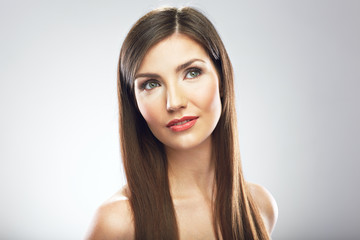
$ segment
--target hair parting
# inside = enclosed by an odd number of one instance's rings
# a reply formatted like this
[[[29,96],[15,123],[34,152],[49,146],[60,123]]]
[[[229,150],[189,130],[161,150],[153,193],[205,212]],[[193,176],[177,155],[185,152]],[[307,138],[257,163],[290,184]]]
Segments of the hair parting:
[[[198,10],[189,7],[179,8],[168,7],[154,10],[139,19],[131,29],[124,41],[120,54],[118,70],[119,129],[122,157],[130,195],[129,199],[133,215],[135,230],[135,239],[151,239],[155,240],[164,239],[179,239],[175,210],[170,193],[167,169],[167,160],[163,144],[154,137],[138,109],[134,94],[134,77],[146,53],[153,45],[175,33],[184,34],[201,44],[209,55],[217,70],[220,80],[220,92],[222,107],[221,116],[212,136],[215,158],[215,177],[213,211],[213,227],[217,239],[270,239],[258,210],[247,188],[242,173],[238,140],[233,81],[233,71],[230,60],[218,33],[210,21]]]

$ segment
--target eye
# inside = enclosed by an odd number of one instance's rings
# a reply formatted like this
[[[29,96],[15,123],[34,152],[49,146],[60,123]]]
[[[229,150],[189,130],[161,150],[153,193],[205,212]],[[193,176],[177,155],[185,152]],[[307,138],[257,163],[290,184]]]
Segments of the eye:
[[[185,78],[190,79],[196,78],[197,77],[201,74],[201,70],[197,68],[191,68],[193,69],[189,69],[185,77]]]
[[[154,88],[159,87],[160,85],[159,83],[153,80],[149,80],[149,81],[144,82],[141,87],[141,89],[146,90],[150,90]]]

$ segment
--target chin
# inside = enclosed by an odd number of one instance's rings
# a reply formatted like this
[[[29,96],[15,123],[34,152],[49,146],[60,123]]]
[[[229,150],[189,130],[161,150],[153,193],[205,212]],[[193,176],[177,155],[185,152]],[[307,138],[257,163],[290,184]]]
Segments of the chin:
[[[173,139],[173,141],[162,141],[163,145],[164,143],[165,148],[170,148],[170,149],[182,151],[194,149],[199,147],[204,144],[207,144],[211,139],[211,135],[207,135],[209,136],[199,137],[193,138],[189,137],[177,139]]]

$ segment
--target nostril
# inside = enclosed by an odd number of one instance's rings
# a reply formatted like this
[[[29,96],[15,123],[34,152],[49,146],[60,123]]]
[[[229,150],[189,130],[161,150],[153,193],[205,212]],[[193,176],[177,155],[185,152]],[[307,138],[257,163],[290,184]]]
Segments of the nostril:
[[[168,88],[167,89],[167,96],[166,103],[168,112],[169,111],[175,111],[179,109],[184,108],[187,106],[187,98],[186,96],[179,85],[175,83],[176,84],[169,84]]]
[[[178,109],[180,109],[186,107],[186,99],[182,97],[176,96],[178,97],[171,96],[173,97],[168,97],[167,102],[167,110],[170,111],[174,111]]]
[[[167,110],[170,111],[175,111],[177,110],[185,107],[185,104],[184,104],[180,102],[178,103],[168,103],[167,106]]]

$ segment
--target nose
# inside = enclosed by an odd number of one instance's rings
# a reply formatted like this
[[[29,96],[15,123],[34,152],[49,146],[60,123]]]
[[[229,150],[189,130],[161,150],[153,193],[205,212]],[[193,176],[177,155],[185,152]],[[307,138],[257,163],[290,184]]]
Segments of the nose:
[[[186,108],[187,104],[187,100],[185,95],[178,85],[174,85],[173,86],[169,86],[167,92],[167,111],[171,112],[176,111],[182,108]]]

